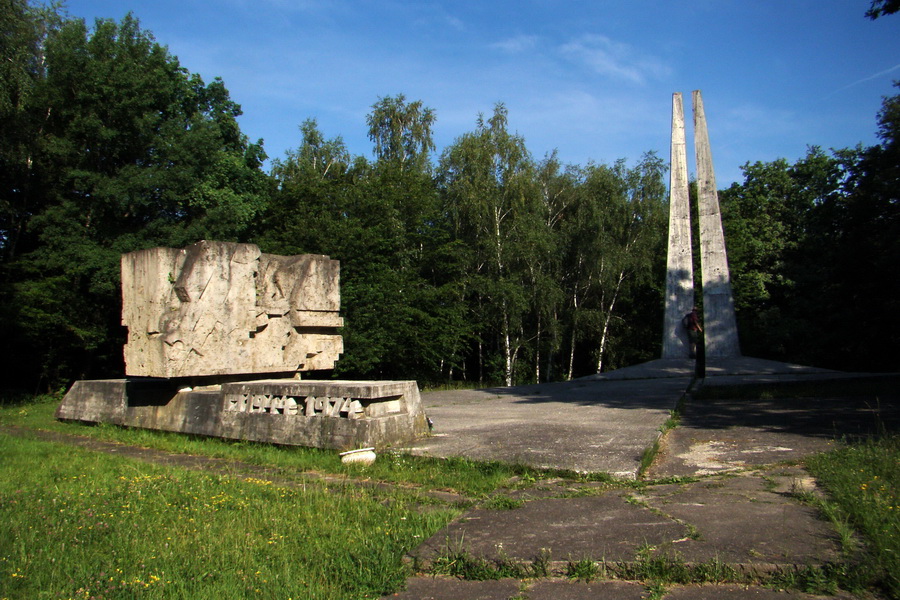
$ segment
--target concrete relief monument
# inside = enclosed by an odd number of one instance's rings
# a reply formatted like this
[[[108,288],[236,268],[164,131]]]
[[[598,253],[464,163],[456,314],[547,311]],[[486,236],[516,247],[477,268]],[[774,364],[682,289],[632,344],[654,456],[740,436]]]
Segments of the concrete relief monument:
[[[341,335],[339,262],[322,255],[279,256],[262,253],[256,245],[203,241],[183,249],[157,248],[122,255],[122,322],[128,329],[125,379],[75,382],[55,414],[59,419],[98,422],[216,437],[347,450],[370,446],[380,448],[412,440],[428,431],[416,381],[360,381],[300,380],[300,372],[332,369],[343,349]],[[285,379],[257,378],[281,374]]]
[[[121,259],[123,311],[122,322],[128,329],[128,340],[124,348],[126,375],[167,378],[224,375],[261,374],[332,369],[344,347],[336,329],[341,327],[338,262],[321,255],[279,256],[261,253],[255,245],[203,241],[183,249],[157,248],[124,254]]]

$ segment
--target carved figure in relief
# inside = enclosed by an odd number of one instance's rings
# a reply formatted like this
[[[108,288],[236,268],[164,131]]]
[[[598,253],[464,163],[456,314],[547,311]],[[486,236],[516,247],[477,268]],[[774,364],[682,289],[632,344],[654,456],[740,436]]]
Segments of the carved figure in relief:
[[[123,310],[122,322],[129,330],[124,352],[127,376],[177,377],[278,373],[332,369],[344,347],[337,329],[344,324],[338,313],[340,308],[339,263],[323,255],[278,256],[262,253],[256,245],[203,241],[183,249],[157,248],[122,255]]]

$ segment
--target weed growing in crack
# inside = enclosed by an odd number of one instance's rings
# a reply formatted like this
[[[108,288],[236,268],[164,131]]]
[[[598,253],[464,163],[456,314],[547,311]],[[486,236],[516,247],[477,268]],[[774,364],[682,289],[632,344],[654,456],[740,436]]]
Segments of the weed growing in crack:
[[[602,565],[602,563],[598,563],[589,558],[584,558],[576,561],[569,561],[567,565],[566,576],[576,581],[589,582],[602,577],[605,575],[605,570]]]
[[[684,524],[687,530],[687,536],[690,540],[697,541],[702,540],[702,535],[695,525],[689,523]]]
[[[496,545],[497,557],[492,559],[476,556],[464,550],[448,550],[445,554],[434,559],[431,564],[431,573],[446,575],[474,581],[495,580],[507,578],[520,579],[546,577],[550,576],[550,549],[542,548],[539,555],[532,560],[531,564],[508,557],[501,543]]]
[[[532,561],[531,570],[531,575],[534,577],[548,577],[551,573],[550,565],[551,557],[551,550],[548,548],[541,548],[538,556]]]
[[[766,583],[770,587],[795,589],[805,593],[821,595],[834,595],[838,589],[838,580],[846,578],[846,569],[841,566],[831,565],[822,566],[805,566],[779,570],[771,575]]]
[[[638,548],[635,562],[628,564],[620,564],[617,568],[617,574],[620,578],[668,584],[711,583],[722,583],[740,579],[739,574],[730,566],[717,559],[713,559],[704,563],[692,564],[685,563],[681,556],[677,554],[672,555],[657,553],[656,548],[647,543]]]
[[[497,495],[490,498],[482,504],[482,508],[493,510],[511,510],[519,508],[524,504],[524,500],[511,498],[511,497],[503,495]]]
[[[654,581],[645,585],[645,589],[648,595],[642,597],[646,598],[646,600],[662,600],[668,591],[665,585],[658,581]]]

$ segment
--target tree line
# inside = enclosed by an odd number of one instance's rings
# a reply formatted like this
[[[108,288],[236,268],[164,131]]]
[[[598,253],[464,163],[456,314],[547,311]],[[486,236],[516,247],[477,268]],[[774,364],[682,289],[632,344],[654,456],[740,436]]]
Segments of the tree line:
[[[53,391],[77,378],[121,377],[124,332],[120,324],[119,255],[154,246],[180,247],[204,239],[256,243],[265,253],[323,253],[341,261],[345,349],[335,376],[513,384],[567,379],[659,357],[668,209],[665,162],[650,151],[634,163],[565,165],[552,153],[536,160],[521,136],[510,130],[504,104],[473,119],[473,128],[438,153],[432,138],[435,110],[401,95],[378,98],[366,119],[373,157],[351,155],[340,137],[325,137],[314,118],[300,124],[298,145],[264,171],[263,141],[251,142],[236,123],[241,111],[219,78],[209,83],[189,72],[130,15],[120,21],[98,20],[93,27],[27,0],[9,0],[0,7],[0,332],[4,345],[4,386]],[[896,304],[899,97],[892,97],[877,117],[882,144],[826,153],[816,148],[792,166],[785,161],[745,165],[745,181],[721,193],[743,347],[746,354],[829,366],[897,369]]]

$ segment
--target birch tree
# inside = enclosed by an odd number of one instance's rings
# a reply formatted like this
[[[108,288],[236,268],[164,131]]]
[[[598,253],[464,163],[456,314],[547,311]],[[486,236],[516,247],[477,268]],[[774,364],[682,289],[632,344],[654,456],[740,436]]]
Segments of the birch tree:
[[[470,258],[469,287],[475,297],[474,304],[478,313],[475,318],[482,328],[481,334],[495,334],[501,358],[501,374],[506,385],[513,385],[516,361],[525,339],[524,320],[531,300],[523,285],[529,274],[524,256],[535,238],[527,236],[540,221],[533,176],[534,166],[522,137],[508,131],[507,108],[499,103],[488,121],[479,115],[474,132],[464,134],[444,153],[441,163],[441,178],[457,235],[467,246]]]
[[[658,157],[649,152],[635,167],[628,169],[624,160],[617,161],[613,166],[590,164],[583,171],[578,195],[563,229],[566,247],[564,278],[569,314],[569,355],[567,377],[574,377],[577,348],[581,347],[595,355],[594,367],[598,373],[606,368],[606,358],[617,326],[630,330],[638,324],[620,313],[620,304],[627,285],[645,286],[653,284],[653,265],[664,255],[659,244],[663,242],[665,205],[664,165]]]

